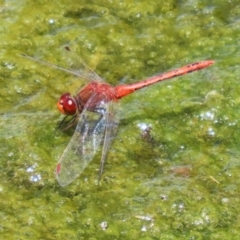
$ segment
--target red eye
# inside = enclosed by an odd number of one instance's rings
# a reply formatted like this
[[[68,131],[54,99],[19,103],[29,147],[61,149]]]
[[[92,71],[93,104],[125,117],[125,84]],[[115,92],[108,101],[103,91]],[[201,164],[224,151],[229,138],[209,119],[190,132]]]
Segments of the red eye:
[[[66,93],[61,96],[59,101],[58,102],[57,106],[60,111],[64,114],[69,115],[73,115],[75,114],[77,109],[75,99],[69,94],[71,93]]]

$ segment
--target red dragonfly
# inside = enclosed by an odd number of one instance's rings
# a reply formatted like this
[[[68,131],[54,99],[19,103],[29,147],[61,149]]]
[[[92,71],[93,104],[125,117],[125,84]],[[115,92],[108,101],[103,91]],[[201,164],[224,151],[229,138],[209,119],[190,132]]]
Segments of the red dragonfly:
[[[103,140],[103,145],[101,161],[99,172],[99,178],[101,177],[108,150],[116,132],[119,120],[118,119],[118,114],[117,101],[122,98],[132,93],[137,90],[164,80],[172,78],[205,68],[213,64],[214,60],[207,60],[193,63],[171,71],[151,77],[137,83],[121,85],[114,87],[106,83],[94,72],[78,57],[84,67],[87,71],[79,73],[74,72],[34,58],[24,55],[25,57],[75,75],[89,81],[90,82],[74,96],[71,96],[70,93],[64,93],[60,98],[57,104],[59,110],[66,116],[60,124],[60,127],[68,128],[74,125],[77,125],[75,131],[69,143],[63,153],[56,167],[56,176],[57,180],[61,186],[65,186],[69,184],[81,174],[93,158],[101,143]],[[64,47],[67,51],[71,52],[70,47]],[[66,118],[70,116],[70,121]]]

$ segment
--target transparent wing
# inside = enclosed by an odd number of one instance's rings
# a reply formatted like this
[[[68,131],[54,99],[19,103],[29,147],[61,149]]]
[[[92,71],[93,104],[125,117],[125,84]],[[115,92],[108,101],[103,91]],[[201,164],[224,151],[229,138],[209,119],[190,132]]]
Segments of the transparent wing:
[[[67,73],[71,74],[88,81],[98,81],[102,82],[103,81],[101,77],[95,72],[84,62],[80,56],[79,56],[68,47],[63,48],[67,51],[65,51],[67,65],[71,67],[71,70],[67,68],[65,68],[61,66],[55,65],[51,63],[32,57],[25,54],[21,54],[24,58],[29,59],[31,60],[50,67],[56,69],[63,71]]]
[[[64,151],[57,165],[56,172],[56,176],[57,180],[61,186],[65,186],[69,184],[80,175],[83,171],[88,165],[93,158],[100,144],[104,137],[105,131],[108,125],[107,124],[110,115],[109,110],[109,105],[111,106],[113,103],[105,101],[100,101],[95,110],[99,112],[92,112],[87,110],[89,105],[91,105],[92,101],[96,101],[97,94],[95,92],[92,96],[87,103],[84,110],[81,114],[73,136],[72,137],[68,145]]]
[[[73,51],[67,46],[64,47],[67,59],[67,66],[70,66],[72,74],[73,74],[81,78],[83,78],[89,81],[96,81],[103,82],[103,79],[93,70],[89,67],[77,53]]]
[[[116,101],[112,102],[111,102],[107,105],[106,118],[106,127],[105,131],[103,147],[102,151],[102,155],[101,160],[99,172],[99,180],[100,180],[102,175],[104,166],[108,151],[111,145],[112,139],[113,141],[115,134],[116,136],[117,129],[119,122],[119,107]]]

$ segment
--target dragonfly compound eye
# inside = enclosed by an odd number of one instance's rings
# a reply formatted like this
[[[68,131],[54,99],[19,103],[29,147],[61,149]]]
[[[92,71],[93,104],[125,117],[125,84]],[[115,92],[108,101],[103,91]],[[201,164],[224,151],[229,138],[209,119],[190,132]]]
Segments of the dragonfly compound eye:
[[[63,114],[68,115],[73,115],[75,114],[77,109],[76,105],[76,101],[75,100],[70,94],[71,93],[66,93],[62,95],[59,100],[57,106],[58,108]]]

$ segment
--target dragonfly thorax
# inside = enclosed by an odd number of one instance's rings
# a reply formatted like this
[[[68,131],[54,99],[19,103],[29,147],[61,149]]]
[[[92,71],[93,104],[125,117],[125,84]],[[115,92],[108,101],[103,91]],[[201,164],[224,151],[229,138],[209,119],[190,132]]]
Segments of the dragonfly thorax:
[[[57,104],[57,106],[60,112],[61,111],[63,114],[68,115],[74,115],[76,113],[77,109],[77,104],[75,100],[70,94],[71,93],[66,93],[62,95],[61,96]]]

